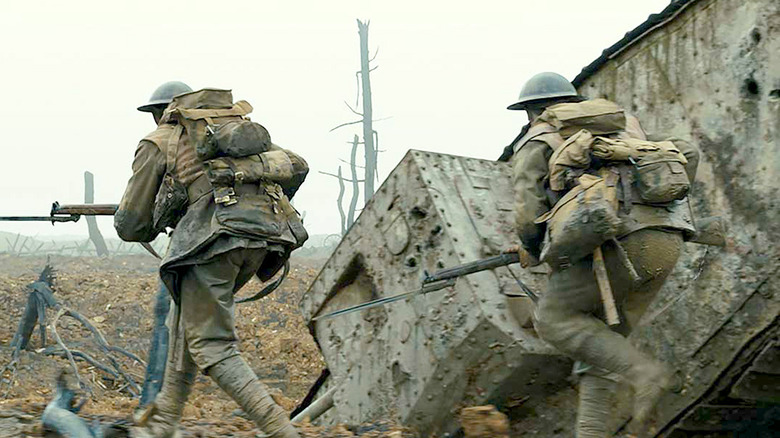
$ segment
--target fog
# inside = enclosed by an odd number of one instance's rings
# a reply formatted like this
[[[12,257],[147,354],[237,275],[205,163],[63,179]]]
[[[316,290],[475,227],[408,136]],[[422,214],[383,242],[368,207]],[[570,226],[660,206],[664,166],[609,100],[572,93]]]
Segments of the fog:
[[[410,148],[495,159],[526,121],[524,112],[507,111],[525,81],[539,71],[556,71],[570,79],[625,33],[668,5],[666,0],[522,1],[491,1],[467,2],[398,0],[393,2],[363,1],[238,1],[221,3],[200,1],[74,1],[2,2],[0,17],[3,100],[0,110],[4,167],[0,175],[0,215],[47,215],[51,202],[83,203],[83,171],[95,173],[97,203],[118,203],[130,173],[134,150],[139,140],[155,128],[150,114],[135,111],[160,83],[181,79],[193,88],[214,87],[232,89],[236,99],[246,99],[256,108],[252,118],[267,127],[275,143],[303,155],[312,171],[295,199],[296,208],[306,212],[306,225],[311,234],[336,233],[340,228],[336,201],[338,182],[318,171],[334,172],[349,157],[351,137],[360,130],[359,124],[329,132],[334,126],[357,119],[343,101],[355,103],[359,50],[356,18],[370,19],[369,42],[372,51],[378,50],[372,75],[373,105],[380,142],[379,179],[383,180]],[[0,222],[0,231],[37,235],[87,235],[85,220],[76,224],[22,223]],[[98,220],[104,236],[115,237],[110,217]]]

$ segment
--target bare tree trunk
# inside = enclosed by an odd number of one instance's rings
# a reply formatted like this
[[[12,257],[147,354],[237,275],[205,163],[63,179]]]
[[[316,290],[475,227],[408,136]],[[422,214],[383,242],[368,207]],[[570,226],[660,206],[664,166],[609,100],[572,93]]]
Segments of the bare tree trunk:
[[[344,180],[342,175],[341,166],[339,166],[337,176],[339,183],[339,193],[337,201],[339,211],[341,220],[341,234],[342,236],[346,234],[346,220],[344,210],[342,204],[343,199],[345,191]]]
[[[365,158],[364,199],[366,203],[371,199],[374,193],[374,187],[375,173],[377,166],[377,153],[374,141],[374,132],[372,124],[372,104],[370,80],[370,60],[368,50],[368,31],[369,21],[364,22],[357,20],[359,31],[360,42],[362,90],[363,104],[362,108],[363,120],[363,135],[365,154]]]
[[[86,216],[87,225],[90,239],[94,245],[98,256],[107,256],[109,253],[108,248],[98,227],[96,219],[94,216]],[[92,173],[88,171],[84,172],[85,186],[85,204],[90,204],[94,202],[94,177]]]
[[[351,170],[352,188],[352,195],[347,218],[347,230],[354,223],[357,204],[359,196],[359,185],[356,166],[356,158],[359,141],[358,135],[354,135],[352,146],[350,165]]]

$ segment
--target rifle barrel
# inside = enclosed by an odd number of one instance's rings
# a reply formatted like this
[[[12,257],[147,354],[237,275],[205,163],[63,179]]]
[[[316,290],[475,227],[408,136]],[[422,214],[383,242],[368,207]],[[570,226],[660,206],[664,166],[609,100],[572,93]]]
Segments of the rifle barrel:
[[[513,252],[511,253],[506,253],[468,263],[451,268],[442,269],[426,277],[423,281],[424,284],[432,282],[450,279],[478,272],[497,268],[519,262],[519,255]]]
[[[66,216],[0,216],[0,221],[5,221],[34,222],[76,222],[81,217],[78,215],[70,215]]]

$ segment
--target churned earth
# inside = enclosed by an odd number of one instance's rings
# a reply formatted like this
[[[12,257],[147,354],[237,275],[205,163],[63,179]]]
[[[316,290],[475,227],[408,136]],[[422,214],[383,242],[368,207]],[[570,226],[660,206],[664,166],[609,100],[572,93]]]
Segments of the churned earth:
[[[145,361],[152,331],[154,299],[157,289],[157,259],[144,255],[100,257],[44,256],[19,257],[0,254],[0,370],[13,359],[10,344],[26,306],[29,294],[28,285],[36,280],[48,261],[55,269],[54,295],[61,304],[82,314],[101,332],[110,345],[121,347]],[[298,303],[327,257],[322,254],[310,252],[307,256],[293,257],[290,273],[278,291],[260,301],[238,305],[236,318],[242,351],[259,378],[271,387],[276,401],[290,412],[297,406],[326,366],[298,308]],[[55,393],[55,380],[60,371],[71,366],[66,358],[45,355],[37,327],[27,350],[20,353],[15,374],[6,370],[0,377],[0,437],[47,436],[40,421],[44,409]],[[204,375],[199,375],[184,411],[183,437],[207,437],[218,436],[257,437],[253,424],[242,417],[237,405]],[[90,422],[128,424],[139,402],[125,380],[113,378],[88,363],[77,362],[79,373],[87,388],[84,392],[86,402],[79,415]],[[305,424],[299,426],[304,437],[360,437],[411,438],[417,435],[388,421],[379,421],[370,424],[321,427]],[[506,436],[507,418],[490,407],[473,411],[461,418],[466,438]],[[109,365],[106,357],[92,340],[92,333],[70,317],[61,317],[57,325],[57,332],[68,347],[88,354],[104,365]],[[560,402],[570,408],[571,417],[550,422],[541,415],[540,423],[511,428],[512,435],[566,436],[564,425],[571,423],[576,406],[576,391],[573,386],[559,392]],[[146,365],[123,357],[119,364],[129,378],[142,385]],[[515,416],[523,417],[534,410],[533,405],[522,400],[508,404],[510,424]],[[238,295],[248,296],[263,286],[254,279]],[[46,329],[46,347],[56,346],[52,330]],[[51,323],[57,311],[48,309],[46,325]]]
[[[56,270],[55,295],[60,303],[86,316],[102,333],[109,344],[123,348],[145,360],[153,324],[154,297],[157,287],[155,258],[140,256],[99,257],[52,256],[50,262]],[[276,400],[287,410],[294,409],[324,368],[324,362],[298,310],[298,300],[315,276],[324,258],[294,258],[289,276],[275,294],[259,301],[238,306],[237,321],[242,351],[259,377],[274,390]],[[45,406],[53,397],[55,380],[59,370],[69,367],[67,359],[42,354],[41,338],[36,328],[28,350],[21,353],[15,375],[8,370],[3,374],[0,389],[0,436],[45,436],[39,418]],[[256,436],[252,424],[241,417],[237,405],[205,376],[200,375],[184,412],[185,436]],[[27,285],[36,280],[48,260],[44,257],[16,257],[0,254],[0,369],[11,360],[10,344],[27,302]],[[105,373],[84,362],[78,362],[79,373],[92,394],[80,413],[82,417],[109,422],[129,420],[138,402],[125,381],[111,378]],[[311,437],[346,437],[351,436],[396,437],[414,436],[409,432],[386,422],[368,425],[321,428],[303,424],[304,435]],[[105,364],[107,360],[91,339],[91,333],[73,319],[63,317],[58,321],[57,332],[69,347],[86,353]],[[140,385],[144,375],[144,364],[122,358],[121,368]],[[261,284],[254,280],[239,293],[244,297],[261,288]],[[47,330],[46,346],[56,345],[51,332]],[[47,310],[47,325],[55,317],[55,311]]]

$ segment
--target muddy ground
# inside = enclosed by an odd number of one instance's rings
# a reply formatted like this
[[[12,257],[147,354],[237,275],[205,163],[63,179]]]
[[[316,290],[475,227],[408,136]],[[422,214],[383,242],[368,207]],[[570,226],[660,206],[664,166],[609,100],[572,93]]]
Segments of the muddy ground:
[[[50,261],[57,271],[55,295],[61,303],[81,313],[93,322],[110,344],[122,347],[142,358],[146,358],[153,322],[154,297],[157,287],[156,271],[157,260],[148,256],[129,256],[102,258],[55,256]],[[238,306],[237,321],[242,351],[259,377],[275,390],[277,400],[287,410],[294,409],[324,368],[324,363],[298,311],[298,300],[314,278],[323,258],[298,257],[282,287],[270,297],[254,303]],[[41,355],[41,339],[37,329],[31,341],[31,351],[22,352],[14,381],[9,385],[11,373],[5,372],[0,390],[0,436],[43,436],[38,420],[43,409],[53,395],[55,378],[59,370],[68,366],[67,359]],[[194,390],[184,411],[187,436],[255,436],[251,423],[238,416],[237,406],[206,377],[202,375],[197,378]],[[0,254],[0,344],[0,368],[11,360],[11,351],[9,346],[27,301],[27,285],[36,280],[47,259],[43,257],[14,257]],[[82,411],[82,416],[114,421],[129,418],[139,401],[130,394],[125,382],[115,380],[86,363],[79,362],[79,372],[93,393]],[[337,427],[327,431],[312,427],[306,428],[306,436],[392,436],[398,438],[409,434],[389,424],[374,424],[359,428]],[[58,331],[66,344],[92,355],[99,360],[105,358],[90,339],[90,333],[74,320],[64,317],[58,323]],[[140,384],[143,380],[144,364],[125,359],[122,364],[128,375]],[[242,290],[241,295],[248,295],[262,286],[254,280]],[[48,333],[46,346],[55,344],[52,334]],[[46,313],[50,323],[56,312],[50,310]]]

